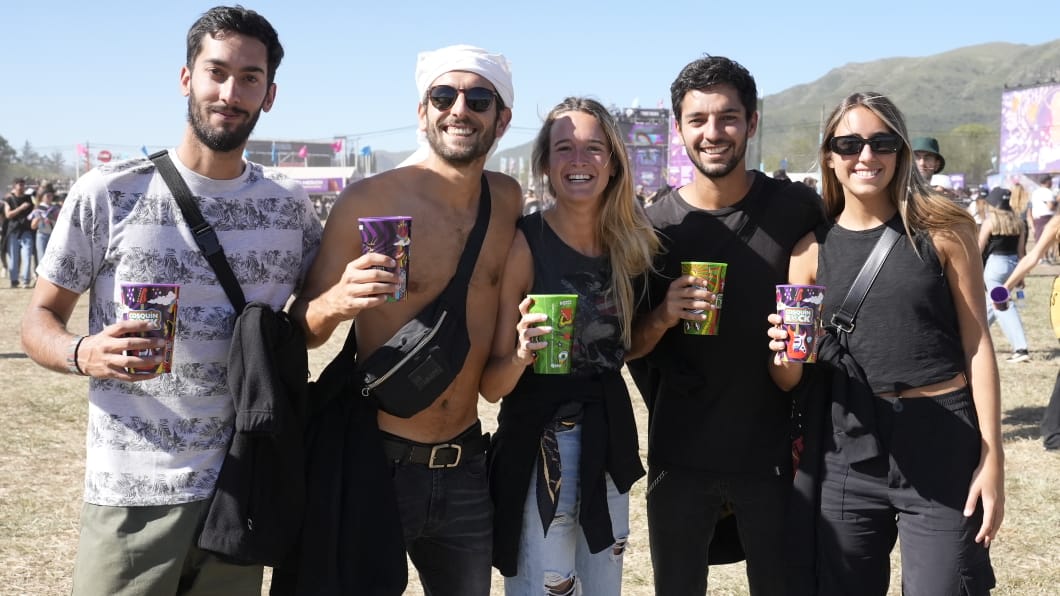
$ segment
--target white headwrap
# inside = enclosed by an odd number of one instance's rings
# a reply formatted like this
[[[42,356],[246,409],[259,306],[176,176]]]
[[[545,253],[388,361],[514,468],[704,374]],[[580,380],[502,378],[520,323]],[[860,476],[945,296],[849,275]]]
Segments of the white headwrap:
[[[418,54],[415,77],[419,101],[422,101],[432,83],[443,74],[453,71],[463,71],[477,74],[487,79],[494,87],[506,107],[511,108],[514,102],[514,91],[509,63],[502,54],[489,52],[484,49],[464,44],[459,44],[432,51],[425,51]],[[398,167],[422,162],[429,153],[426,136],[420,131],[418,137],[419,148],[401,163]],[[494,146],[492,150],[496,148],[496,140]]]

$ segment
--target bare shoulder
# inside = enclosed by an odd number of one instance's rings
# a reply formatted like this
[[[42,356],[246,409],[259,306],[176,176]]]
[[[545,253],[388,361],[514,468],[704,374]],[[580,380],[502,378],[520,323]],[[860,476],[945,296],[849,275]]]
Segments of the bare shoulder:
[[[938,253],[940,261],[944,268],[949,264],[955,264],[968,262],[973,258],[979,258],[977,232],[972,224],[959,224],[948,228],[935,230],[928,232],[933,245]]]
[[[522,208],[522,190],[518,182],[510,176],[495,171],[485,171],[494,205],[504,210],[505,214],[515,214],[517,218]]]
[[[789,265],[789,283],[815,283],[816,281],[819,246],[815,234],[811,232],[804,236],[798,241],[793,249]]]

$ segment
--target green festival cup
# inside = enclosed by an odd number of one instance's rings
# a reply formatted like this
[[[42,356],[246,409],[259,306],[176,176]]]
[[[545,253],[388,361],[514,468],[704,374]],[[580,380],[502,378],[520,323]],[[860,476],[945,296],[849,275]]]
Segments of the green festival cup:
[[[689,311],[695,314],[706,314],[706,319],[701,321],[683,320],[684,333],[690,335],[718,335],[720,311],[723,305],[723,296],[727,267],[726,263],[687,261],[681,261],[682,275],[692,275],[703,280],[705,284],[696,286],[716,294],[715,309]]]
[[[552,326],[552,332],[538,337],[536,341],[545,341],[549,345],[536,352],[533,367],[535,374],[569,374],[571,367],[572,339],[574,327],[574,319],[578,297],[574,294],[532,294],[528,296],[533,300],[528,312],[546,314],[548,319],[540,325]]]

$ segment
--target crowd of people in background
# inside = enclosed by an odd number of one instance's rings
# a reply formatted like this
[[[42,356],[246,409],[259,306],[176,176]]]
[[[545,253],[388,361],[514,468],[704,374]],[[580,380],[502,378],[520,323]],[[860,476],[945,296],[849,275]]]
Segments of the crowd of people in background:
[[[35,268],[45,251],[66,193],[57,191],[55,184],[44,179],[31,186],[26,178],[18,177],[11,182],[11,190],[3,197],[3,205],[0,211],[0,260],[3,272],[9,274],[11,289],[31,289],[36,279]]]

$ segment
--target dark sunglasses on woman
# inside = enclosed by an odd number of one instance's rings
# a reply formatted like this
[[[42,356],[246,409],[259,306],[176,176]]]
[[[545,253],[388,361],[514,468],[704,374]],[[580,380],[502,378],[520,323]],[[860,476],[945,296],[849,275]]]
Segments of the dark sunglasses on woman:
[[[894,154],[902,147],[902,138],[894,134],[879,134],[867,139],[854,135],[849,135],[833,137],[829,142],[830,149],[835,153],[845,156],[859,155],[866,144],[870,146],[873,152],[879,154]]]

